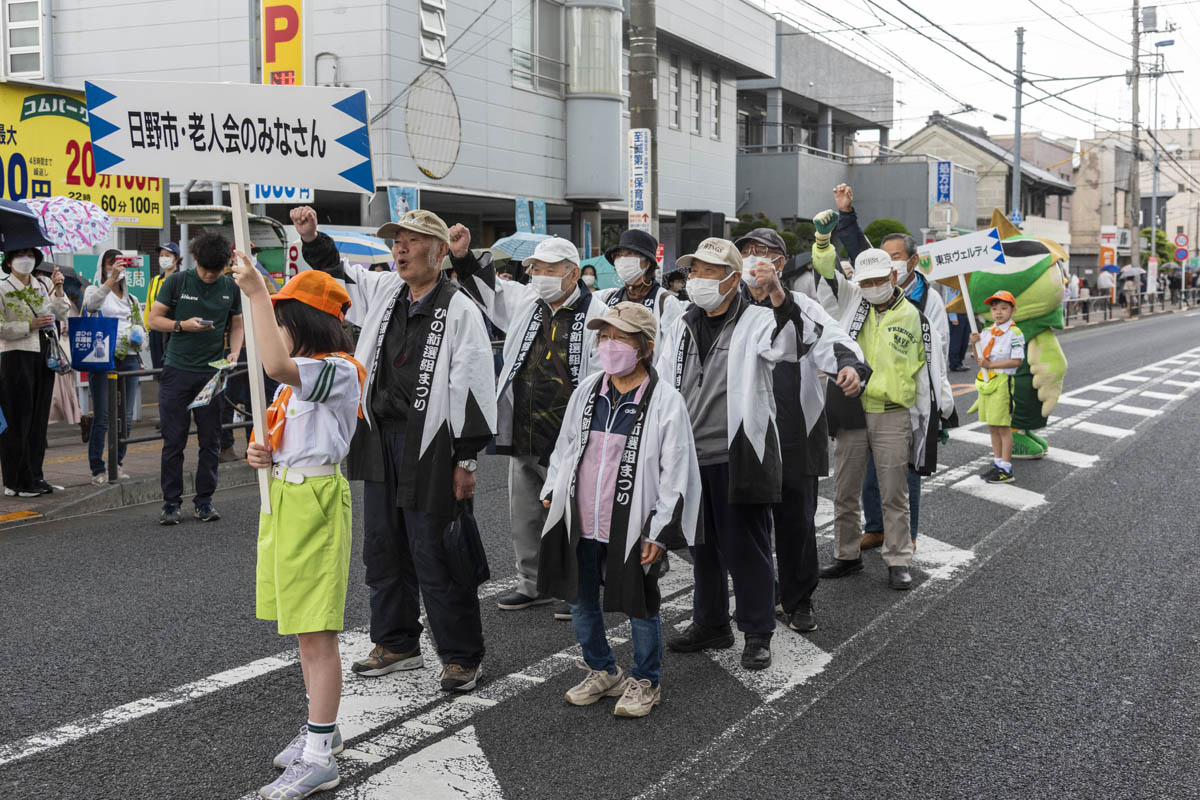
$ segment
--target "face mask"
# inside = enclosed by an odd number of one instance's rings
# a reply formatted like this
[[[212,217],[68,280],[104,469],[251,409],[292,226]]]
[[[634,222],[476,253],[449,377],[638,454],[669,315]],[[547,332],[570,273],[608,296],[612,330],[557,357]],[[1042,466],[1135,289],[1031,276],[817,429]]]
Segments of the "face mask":
[[[687,291],[689,296],[694,303],[706,311],[712,311],[719,307],[733,289],[721,294],[719,287],[722,281],[715,279],[690,278],[687,283]]]
[[[158,261],[161,270],[166,270],[174,268],[175,263],[173,258],[169,257],[160,257]]]
[[[596,280],[595,276],[587,275],[583,275],[582,279],[585,285],[590,288],[594,287]]]
[[[607,374],[618,377],[626,376],[633,371],[638,361],[638,355],[635,348],[623,342],[616,340],[603,340],[598,345],[598,353],[602,367]]]
[[[562,278],[558,277],[538,275],[530,278],[530,286],[536,292],[540,298],[549,303],[559,299],[564,293],[562,287]]]
[[[753,276],[753,271],[759,264],[761,259],[757,256],[751,255],[743,258],[743,263],[742,276],[745,283],[752,288],[758,288],[757,279]]]
[[[32,257],[25,256],[12,259],[11,266],[12,270],[20,274],[25,275],[32,273],[35,265],[35,259]]]
[[[891,284],[885,284],[878,286],[861,288],[861,293],[864,299],[874,305],[879,305],[886,302],[892,296],[894,288]]]
[[[645,271],[642,264],[642,259],[638,257],[624,256],[615,259],[614,266],[621,280],[626,284],[638,281],[643,276]]]

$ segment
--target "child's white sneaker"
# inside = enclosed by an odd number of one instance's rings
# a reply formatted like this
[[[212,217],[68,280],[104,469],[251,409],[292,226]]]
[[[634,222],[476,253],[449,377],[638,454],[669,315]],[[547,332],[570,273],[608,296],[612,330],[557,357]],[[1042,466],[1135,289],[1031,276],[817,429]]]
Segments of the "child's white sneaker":
[[[299,759],[291,763],[280,777],[270,784],[261,788],[258,793],[266,800],[296,800],[307,797],[317,792],[333,789],[339,785],[340,777],[335,759],[331,757],[326,765],[318,765]]]

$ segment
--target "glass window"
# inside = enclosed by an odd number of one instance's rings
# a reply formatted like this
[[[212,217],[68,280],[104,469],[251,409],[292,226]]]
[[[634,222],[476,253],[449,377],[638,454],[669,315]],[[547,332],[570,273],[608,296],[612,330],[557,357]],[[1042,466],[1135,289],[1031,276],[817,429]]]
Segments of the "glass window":
[[[39,44],[40,32],[38,27],[29,27],[25,28],[11,28],[9,31],[9,45],[14,48],[23,47],[37,47]]]
[[[719,139],[721,135],[721,74],[719,70],[714,69],[711,76],[710,91],[711,96],[710,100],[711,116],[711,137],[715,139]]]
[[[699,62],[693,62],[691,77],[691,104],[690,108],[691,118],[691,132],[696,135],[700,135],[702,131],[702,68]]]
[[[9,0],[3,4],[4,20],[6,35],[4,39],[7,74],[25,77],[42,77],[41,44],[41,9],[39,0]]]
[[[627,49],[622,49],[621,88],[623,111],[626,115],[630,113],[630,99],[631,95],[630,82],[630,51]]]
[[[668,105],[670,127],[678,129],[681,124],[681,79],[680,58],[678,54],[671,54],[669,61],[669,107]]]
[[[622,16],[619,9],[595,7],[573,7],[568,10],[569,49],[567,82],[569,91],[576,93],[620,95],[623,89],[622,68],[623,55],[621,35]]]
[[[23,53],[10,55],[10,74],[40,73],[41,69],[40,64],[40,53]]]
[[[38,2],[10,2],[8,5],[8,20],[10,23],[38,21]]]
[[[563,40],[563,5],[555,0],[521,0],[514,3],[514,11],[512,19],[512,69],[514,85],[521,87],[554,94],[561,94],[565,83],[564,45]]]

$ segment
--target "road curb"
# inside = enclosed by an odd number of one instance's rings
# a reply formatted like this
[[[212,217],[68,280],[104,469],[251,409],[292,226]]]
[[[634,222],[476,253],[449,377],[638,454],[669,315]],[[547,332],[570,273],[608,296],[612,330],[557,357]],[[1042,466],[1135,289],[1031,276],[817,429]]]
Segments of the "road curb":
[[[1185,308],[1174,308],[1142,314],[1136,317],[1116,317],[1095,322],[1079,323],[1065,327],[1064,332],[1079,330],[1090,329],[1124,323],[1133,322],[1142,319],[1157,317],[1167,314],[1172,314],[1197,310],[1196,305]]]
[[[40,519],[52,520],[117,509],[151,502],[162,499],[160,479],[156,476],[124,480],[107,485],[81,496],[75,496],[56,506],[39,510]],[[256,473],[245,460],[220,464],[218,468],[218,487],[223,488],[232,488],[255,483],[257,479]],[[23,522],[27,523],[35,517],[25,517],[0,521],[0,530],[10,525]],[[185,486],[194,486],[195,470],[184,470],[183,481]]]

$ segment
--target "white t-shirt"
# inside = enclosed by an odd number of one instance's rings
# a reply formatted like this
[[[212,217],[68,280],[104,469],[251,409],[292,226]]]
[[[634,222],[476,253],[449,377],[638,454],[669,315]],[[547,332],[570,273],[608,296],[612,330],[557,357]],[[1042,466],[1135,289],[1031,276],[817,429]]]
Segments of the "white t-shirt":
[[[996,337],[993,333],[993,329],[997,326],[992,326],[980,332],[979,353],[987,352],[988,342],[994,338],[995,342],[988,357],[990,362],[1004,361],[1012,359],[1023,359],[1025,355],[1025,341],[1022,331],[1010,320],[1000,327],[1002,333]],[[991,368],[989,373],[1015,375],[1017,368],[1012,367],[1003,369]]]
[[[302,357],[294,358],[300,373],[300,387],[295,388],[288,404],[282,444],[272,455],[273,463],[286,466],[314,466],[340,463],[348,454],[351,440],[356,429],[361,390],[356,365],[345,359],[332,356],[321,360]]]

